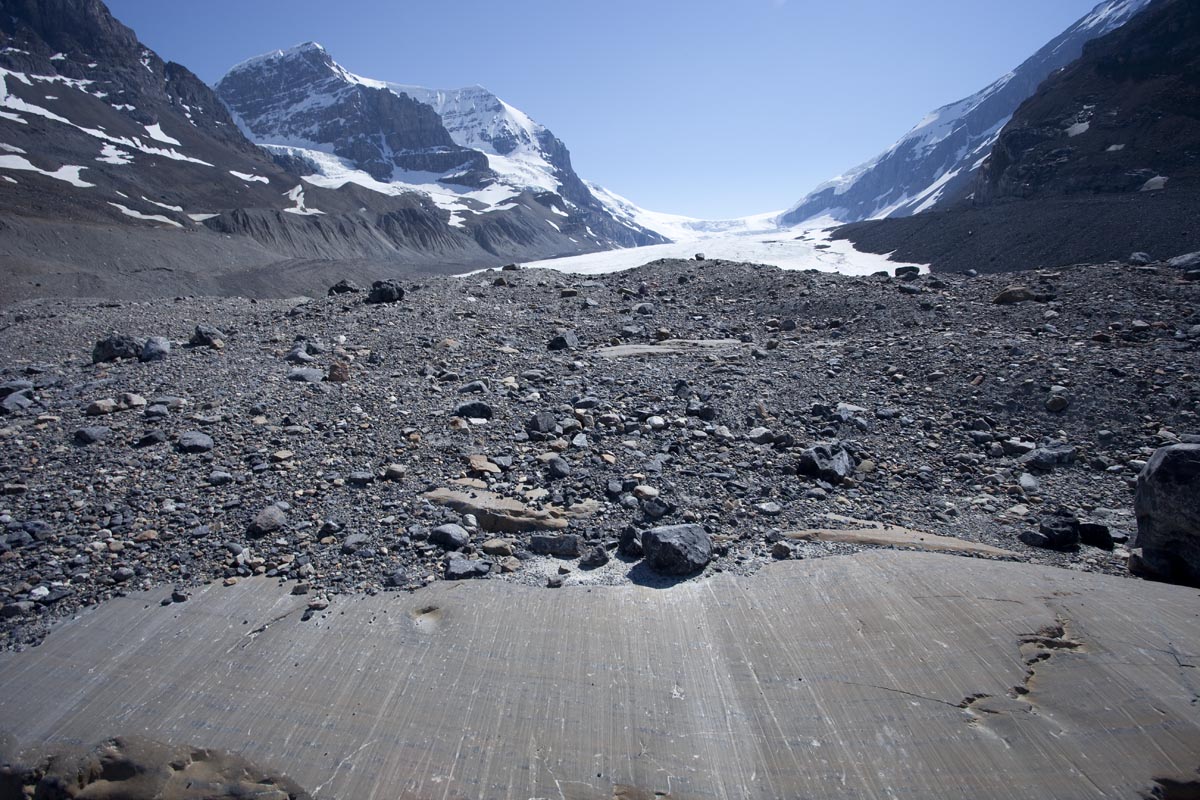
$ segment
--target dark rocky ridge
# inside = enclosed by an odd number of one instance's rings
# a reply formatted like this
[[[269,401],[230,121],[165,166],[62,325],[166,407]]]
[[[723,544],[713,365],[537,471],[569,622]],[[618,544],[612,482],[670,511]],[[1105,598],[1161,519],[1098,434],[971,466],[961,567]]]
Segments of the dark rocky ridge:
[[[852,552],[871,536],[789,538],[786,532],[883,524],[952,537],[964,547],[998,546],[1020,560],[1125,575],[1135,475],[1157,447],[1197,431],[1200,283],[1186,283],[1173,268],[1098,265],[1024,274],[1015,305],[993,303],[1011,280],[1001,276],[846,277],[724,262],[667,261],[592,279],[541,271],[508,271],[404,283],[401,302],[368,305],[354,292],[302,302],[205,299],[100,304],[69,300],[27,302],[0,312],[1,404],[10,412],[0,423],[0,600],[7,648],[38,640],[50,619],[139,586],[190,585],[260,574],[301,580],[318,606],[330,594],[417,586],[445,575],[496,575],[530,583],[671,582],[637,559],[640,532],[666,525],[699,524],[712,539],[712,571],[748,574],[770,559]],[[93,345],[111,331],[173,342],[162,361],[93,363]],[[1088,531],[1088,544],[1061,552],[1028,545],[1043,531]],[[444,523],[465,529],[470,543],[448,554],[428,536]],[[275,503],[286,503],[280,528],[249,525]],[[194,336],[198,324],[220,330]]]
[[[1003,130],[974,187],[974,203],[978,206],[1011,199],[1062,197],[1159,191],[1196,197],[1200,181],[1200,7],[1185,0],[1159,0],[1144,13],[1113,34],[1088,44],[1079,60],[1043,83]],[[1161,188],[1151,188],[1156,177],[1166,179]]]
[[[1124,27],[1088,45],[1081,59],[1048,80],[1013,116],[966,197],[956,207],[903,219],[859,223],[842,228],[836,236],[852,239],[859,248],[933,265],[935,270],[998,271],[1125,258],[1138,250],[1163,259],[1200,249],[1196,220],[1200,217],[1200,9],[1185,0],[1159,0]]]
[[[901,218],[918,213],[929,199],[931,208],[940,209],[951,206],[972,190],[981,160],[990,152],[1000,128],[1006,124],[1020,104],[1035,93],[1043,81],[1078,58],[1087,42],[1108,32],[1142,10],[1148,0],[1105,0],[1077,23],[1045,45],[1011,73],[975,95],[934,111],[926,121],[912,130],[891,149],[866,165],[850,187],[831,186],[815,190],[781,217],[782,224],[793,225],[828,213],[848,223],[869,219],[891,206],[888,217]]]

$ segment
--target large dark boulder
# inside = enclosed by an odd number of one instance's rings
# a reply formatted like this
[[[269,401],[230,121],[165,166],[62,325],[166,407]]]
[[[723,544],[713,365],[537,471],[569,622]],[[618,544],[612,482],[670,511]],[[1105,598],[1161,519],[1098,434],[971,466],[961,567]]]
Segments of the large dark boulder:
[[[655,571],[670,575],[687,575],[703,569],[711,559],[712,547],[710,537],[702,526],[696,523],[652,528],[642,533],[641,542],[646,561]]]
[[[141,353],[141,344],[131,336],[113,333],[97,341],[94,346],[92,356],[93,363],[111,362],[121,359],[136,359]]]
[[[404,299],[405,294],[404,290],[397,281],[389,280],[383,281],[381,280],[373,283],[366,299],[367,304],[382,304],[398,302]]]
[[[1158,580],[1200,587],[1200,444],[1179,444],[1158,449],[1137,478],[1135,509],[1138,529],[1134,545],[1142,551],[1130,559],[1130,569],[1140,575]]]

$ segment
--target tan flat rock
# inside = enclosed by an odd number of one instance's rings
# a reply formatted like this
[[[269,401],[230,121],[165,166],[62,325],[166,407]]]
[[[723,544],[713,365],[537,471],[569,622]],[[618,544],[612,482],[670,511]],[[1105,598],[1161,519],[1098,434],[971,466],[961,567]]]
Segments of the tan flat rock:
[[[667,339],[651,344],[626,344],[597,348],[594,353],[602,357],[613,359],[649,355],[663,355],[691,353],[695,354],[739,348],[745,346],[739,339],[704,340]]]
[[[453,508],[460,513],[475,515],[481,527],[487,531],[514,532],[544,530],[561,530],[568,527],[570,517],[583,512],[549,506],[539,509],[527,505],[518,500],[482,490],[455,490],[440,487],[421,496],[435,503]]]
[[[968,553],[1004,557],[1016,557],[1015,552],[980,543],[920,531],[898,526],[881,526],[849,529],[810,529],[785,532],[786,537],[794,540],[827,542],[912,548],[931,551]]]

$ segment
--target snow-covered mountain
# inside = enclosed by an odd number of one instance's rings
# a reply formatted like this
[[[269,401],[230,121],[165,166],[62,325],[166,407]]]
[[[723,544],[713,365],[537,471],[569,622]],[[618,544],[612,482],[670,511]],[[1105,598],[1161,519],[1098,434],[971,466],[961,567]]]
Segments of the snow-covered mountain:
[[[611,215],[574,172],[567,149],[547,128],[480,86],[442,91],[382,81],[353,74],[336,62],[321,45],[312,42],[252,58],[233,67],[215,86],[247,136],[304,176],[307,183],[332,189],[354,183],[383,194],[421,192],[450,214],[451,225],[464,226],[469,219],[519,205],[538,205],[560,218],[545,220],[582,248],[633,246],[662,242],[659,235]]]
[[[993,148],[999,134],[1020,104],[1033,95],[1042,81],[1079,57],[1086,42],[1120,28],[1152,0],[1106,0],[1016,68],[978,93],[933,111],[885,152],[863,164],[820,185],[780,217],[781,225],[794,225],[823,216],[844,222],[912,215],[961,198],[969,192],[976,173]]]

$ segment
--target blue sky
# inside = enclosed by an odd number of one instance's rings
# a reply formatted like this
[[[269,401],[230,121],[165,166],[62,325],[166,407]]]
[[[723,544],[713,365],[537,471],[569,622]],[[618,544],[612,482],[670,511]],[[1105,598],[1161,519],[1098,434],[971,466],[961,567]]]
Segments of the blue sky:
[[[1096,0],[627,0],[245,0],[107,0],[112,12],[164,58],[182,63],[212,84],[234,63],[257,54],[311,40],[320,42],[345,68],[368,77],[442,88],[480,83],[548,127],[566,143],[578,173],[648,208],[708,218],[723,218],[786,208],[814,186],[883,150],[933,108],[975,92],[1016,65],[1092,8]]]

